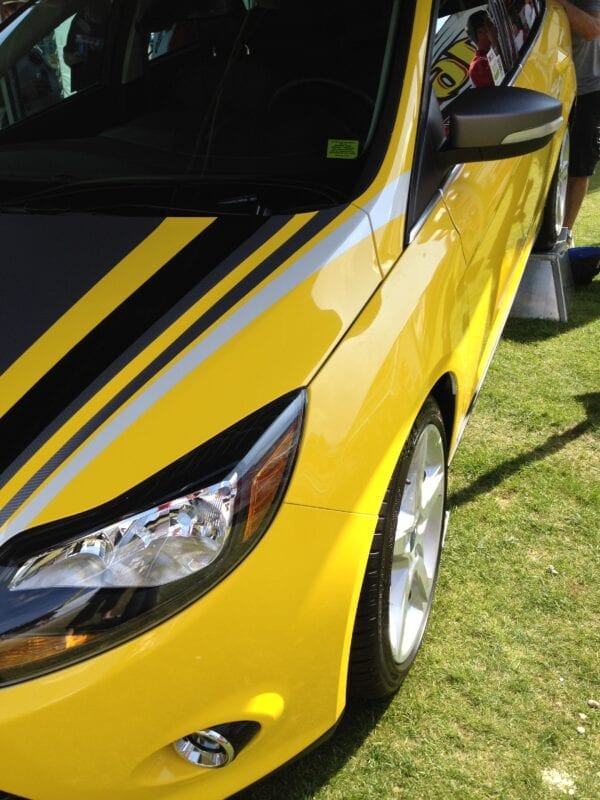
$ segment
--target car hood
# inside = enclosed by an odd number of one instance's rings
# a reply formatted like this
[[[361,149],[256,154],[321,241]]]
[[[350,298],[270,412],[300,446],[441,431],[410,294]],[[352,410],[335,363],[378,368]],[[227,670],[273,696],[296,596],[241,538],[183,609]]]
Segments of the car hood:
[[[367,213],[350,205],[312,213],[264,218],[247,216],[153,219],[84,215],[5,215],[0,218],[2,261],[0,385],[0,541],[29,526],[79,512],[110,500],[271,400],[310,382],[382,279]]]

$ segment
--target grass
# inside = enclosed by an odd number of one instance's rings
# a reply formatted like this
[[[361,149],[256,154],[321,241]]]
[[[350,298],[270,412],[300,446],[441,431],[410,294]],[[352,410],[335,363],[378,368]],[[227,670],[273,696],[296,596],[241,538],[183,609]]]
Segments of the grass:
[[[452,516],[433,613],[424,646],[400,693],[389,704],[349,707],[334,737],[314,752],[239,796],[239,800],[395,800],[467,800],[486,797],[501,800],[545,800],[570,795],[588,800],[600,799],[600,712],[588,708],[587,699],[600,697],[600,283],[599,279],[575,292],[568,323],[510,320],[474,414],[451,470],[450,501]],[[593,183],[575,231],[577,245],[600,244],[600,175]]]

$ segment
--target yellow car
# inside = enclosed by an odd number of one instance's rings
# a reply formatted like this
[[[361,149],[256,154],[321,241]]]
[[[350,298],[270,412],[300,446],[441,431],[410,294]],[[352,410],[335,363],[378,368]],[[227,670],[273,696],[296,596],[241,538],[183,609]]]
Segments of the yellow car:
[[[0,32],[0,321],[0,796],[42,800],[220,800],[249,785],[308,748],[336,726],[349,696],[378,698],[395,693],[419,649],[431,607],[446,522],[446,471],[477,396],[533,244],[550,246],[561,224],[565,180],[567,123],[575,89],[565,12],[551,0],[497,0],[487,3],[403,0],[35,0],[3,4]]]

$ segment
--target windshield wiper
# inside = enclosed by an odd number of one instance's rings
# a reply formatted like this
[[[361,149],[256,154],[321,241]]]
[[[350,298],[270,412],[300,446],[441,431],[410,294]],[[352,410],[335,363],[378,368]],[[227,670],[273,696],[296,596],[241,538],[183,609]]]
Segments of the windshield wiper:
[[[267,216],[272,213],[272,203],[264,202],[255,189],[290,192],[301,192],[320,199],[320,206],[324,202],[335,205],[347,202],[349,198],[338,189],[316,182],[292,179],[267,178],[255,176],[204,176],[177,173],[160,175],[134,175],[65,180],[65,176],[55,176],[45,179],[53,185],[16,197],[9,198],[1,207],[5,211],[24,213],[82,211],[107,211],[126,213],[129,207],[139,213],[144,209],[165,214],[223,213],[252,214]],[[99,192],[148,190],[165,188],[173,192],[165,202],[136,197],[124,202],[114,195],[100,199],[91,197],[89,203],[62,203],[54,205],[55,201]],[[181,203],[176,193],[202,187],[214,193],[209,202],[195,198]],[[303,211],[310,206],[305,195],[297,204]],[[286,213],[293,211],[294,206],[286,196]],[[234,193],[230,193],[232,187],[240,188]]]

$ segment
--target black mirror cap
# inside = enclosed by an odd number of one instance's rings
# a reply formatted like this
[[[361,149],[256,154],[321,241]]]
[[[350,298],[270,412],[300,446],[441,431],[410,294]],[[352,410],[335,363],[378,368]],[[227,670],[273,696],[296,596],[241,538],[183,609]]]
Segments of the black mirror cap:
[[[514,87],[499,86],[474,89],[463,93],[452,105],[448,121],[449,133],[447,145],[438,154],[442,163],[448,166],[456,163],[495,160],[513,157],[532,152],[545,146],[564,123],[562,104],[555,98],[536,91]]]

